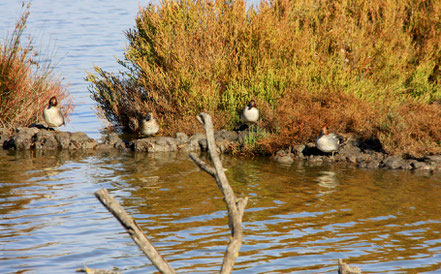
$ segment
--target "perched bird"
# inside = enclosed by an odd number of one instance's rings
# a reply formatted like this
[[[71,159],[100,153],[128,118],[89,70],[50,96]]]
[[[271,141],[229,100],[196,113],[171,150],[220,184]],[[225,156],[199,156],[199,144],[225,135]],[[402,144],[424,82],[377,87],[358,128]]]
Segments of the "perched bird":
[[[159,125],[157,121],[153,116],[153,112],[149,112],[146,116],[141,122],[141,134],[147,136],[151,136],[157,133],[159,129]]]
[[[251,100],[248,105],[244,107],[240,116],[242,120],[246,123],[256,123],[259,117],[259,111],[257,108],[254,100]]]
[[[44,119],[47,124],[50,128],[56,127],[60,127],[61,125],[65,125],[65,123],[63,115],[60,109],[57,107],[58,103],[57,98],[54,96],[50,98],[48,107],[44,109],[43,116]]]
[[[341,141],[341,137],[334,133],[329,132],[329,129],[327,125],[324,125],[321,130],[320,134],[315,141],[316,147],[323,152],[327,153],[331,152],[333,157],[335,152],[339,150]]]

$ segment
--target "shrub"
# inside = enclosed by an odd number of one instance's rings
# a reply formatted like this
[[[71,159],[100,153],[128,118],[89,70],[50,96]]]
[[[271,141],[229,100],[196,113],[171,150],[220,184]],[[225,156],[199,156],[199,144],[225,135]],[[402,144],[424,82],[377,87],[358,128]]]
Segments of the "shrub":
[[[29,14],[29,4],[17,21],[11,37],[6,38],[0,45],[0,127],[11,129],[21,126],[27,126],[41,121],[43,111],[52,96],[57,96],[59,101],[68,100],[63,110],[66,113],[72,110],[72,103],[66,89],[61,83],[62,82],[53,75],[53,66],[48,59],[43,57],[34,49],[33,42],[30,37],[26,43],[22,42],[24,32]]]
[[[359,135],[365,139],[380,140],[387,151],[415,154],[439,151],[432,145],[439,142],[437,134],[414,135],[424,130],[436,131],[438,126],[433,124],[429,128],[416,124],[418,119],[407,120],[416,106],[422,111],[418,115],[424,121],[423,115],[436,116],[436,106],[428,106],[441,100],[441,39],[441,3],[434,1],[398,1],[394,0],[354,1],[350,0],[330,1],[302,0],[298,1],[280,0],[262,1],[257,7],[247,8],[243,0],[165,0],[140,9],[136,21],[136,27],[125,32],[129,42],[123,60],[117,60],[125,69],[117,74],[102,71],[99,67],[95,68],[96,75],[89,73],[88,80],[92,83],[90,90],[100,108],[111,122],[133,131],[138,129],[138,119],[151,109],[160,117],[164,135],[181,131],[192,133],[199,129],[193,117],[202,110],[214,115],[215,127],[233,128],[239,121],[239,111],[251,98],[255,99],[262,114],[260,126],[271,135],[264,139],[262,145],[270,152],[279,147],[294,143],[314,140],[323,122],[329,123],[336,131]],[[404,125],[412,134],[405,134],[396,123],[388,121],[390,115],[397,115],[405,121]]]

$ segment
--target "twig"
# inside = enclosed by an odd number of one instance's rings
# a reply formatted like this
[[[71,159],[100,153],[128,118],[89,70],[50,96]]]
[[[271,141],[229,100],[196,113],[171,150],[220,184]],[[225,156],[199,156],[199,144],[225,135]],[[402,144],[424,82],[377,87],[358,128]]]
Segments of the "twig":
[[[193,153],[190,154],[190,158],[202,169],[214,177],[219,188],[224,196],[227,207],[229,219],[229,224],[232,236],[233,236],[227,248],[221,270],[221,273],[231,273],[236,259],[238,256],[240,248],[242,244],[242,218],[245,206],[247,205],[248,197],[237,200],[224,172],[224,169],[220,160],[215,143],[213,127],[210,114],[202,113],[196,118],[203,125],[206,133],[209,153],[214,166],[214,169],[206,164],[205,162],[200,159]]]
[[[102,204],[108,209],[127,231],[134,241],[160,272],[165,273],[175,273],[174,269],[170,266],[167,262],[158,252],[155,248],[150,242],[135,221],[113,197],[108,193],[107,189],[102,189],[95,192],[95,195]]]

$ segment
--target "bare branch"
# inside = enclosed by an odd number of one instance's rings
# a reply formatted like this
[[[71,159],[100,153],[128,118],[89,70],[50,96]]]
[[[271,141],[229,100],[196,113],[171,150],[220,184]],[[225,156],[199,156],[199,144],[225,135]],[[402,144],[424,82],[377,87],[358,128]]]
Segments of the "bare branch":
[[[167,262],[158,252],[155,248],[150,242],[135,221],[113,197],[108,193],[107,189],[102,189],[95,192],[95,195],[100,202],[108,209],[121,224],[139,247],[161,273],[176,273],[173,269]]]
[[[232,235],[233,236],[227,248],[220,273],[231,273],[236,259],[238,256],[240,248],[242,244],[242,218],[244,210],[248,200],[248,198],[242,198],[237,200],[225,174],[224,169],[220,160],[215,143],[213,127],[210,114],[202,113],[196,118],[204,127],[206,133],[209,153],[214,166],[214,169],[210,167],[196,156],[193,154],[190,155],[191,159],[202,169],[214,177],[219,188],[224,196],[227,207],[229,219],[229,224]]]
[[[190,157],[195,163],[198,166],[203,170],[207,172],[209,174],[215,178],[216,178],[216,171],[197,156],[196,155],[195,153],[190,153]]]
[[[248,197],[243,197],[245,198],[240,198],[237,203],[237,205],[240,217],[242,219],[244,211],[245,208],[248,201]]]

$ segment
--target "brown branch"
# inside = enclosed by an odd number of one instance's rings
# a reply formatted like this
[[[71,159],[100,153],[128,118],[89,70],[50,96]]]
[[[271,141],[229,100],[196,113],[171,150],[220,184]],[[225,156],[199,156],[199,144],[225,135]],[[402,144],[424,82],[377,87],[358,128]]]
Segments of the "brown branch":
[[[229,224],[232,236],[233,236],[227,248],[221,270],[221,273],[231,273],[236,259],[238,256],[240,248],[242,244],[242,218],[244,210],[248,200],[248,198],[242,198],[237,200],[224,172],[224,169],[220,160],[215,142],[213,127],[210,114],[202,113],[196,118],[203,125],[206,133],[209,153],[214,166],[214,169],[201,160],[194,154],[190,155],[191,159],[202,169],[214,177],[219,188],[224,196],[227,207],[229,219]]]
[[[176,273],[173,269],[167,262],[158,252],[155,248],[150,242],[135,221],[113,197],[108,193],[107,189],[102,189],[95,192],[95,195],[100,202],[108,209],[127,231],[134,241],[160,272],[165,273]]]

